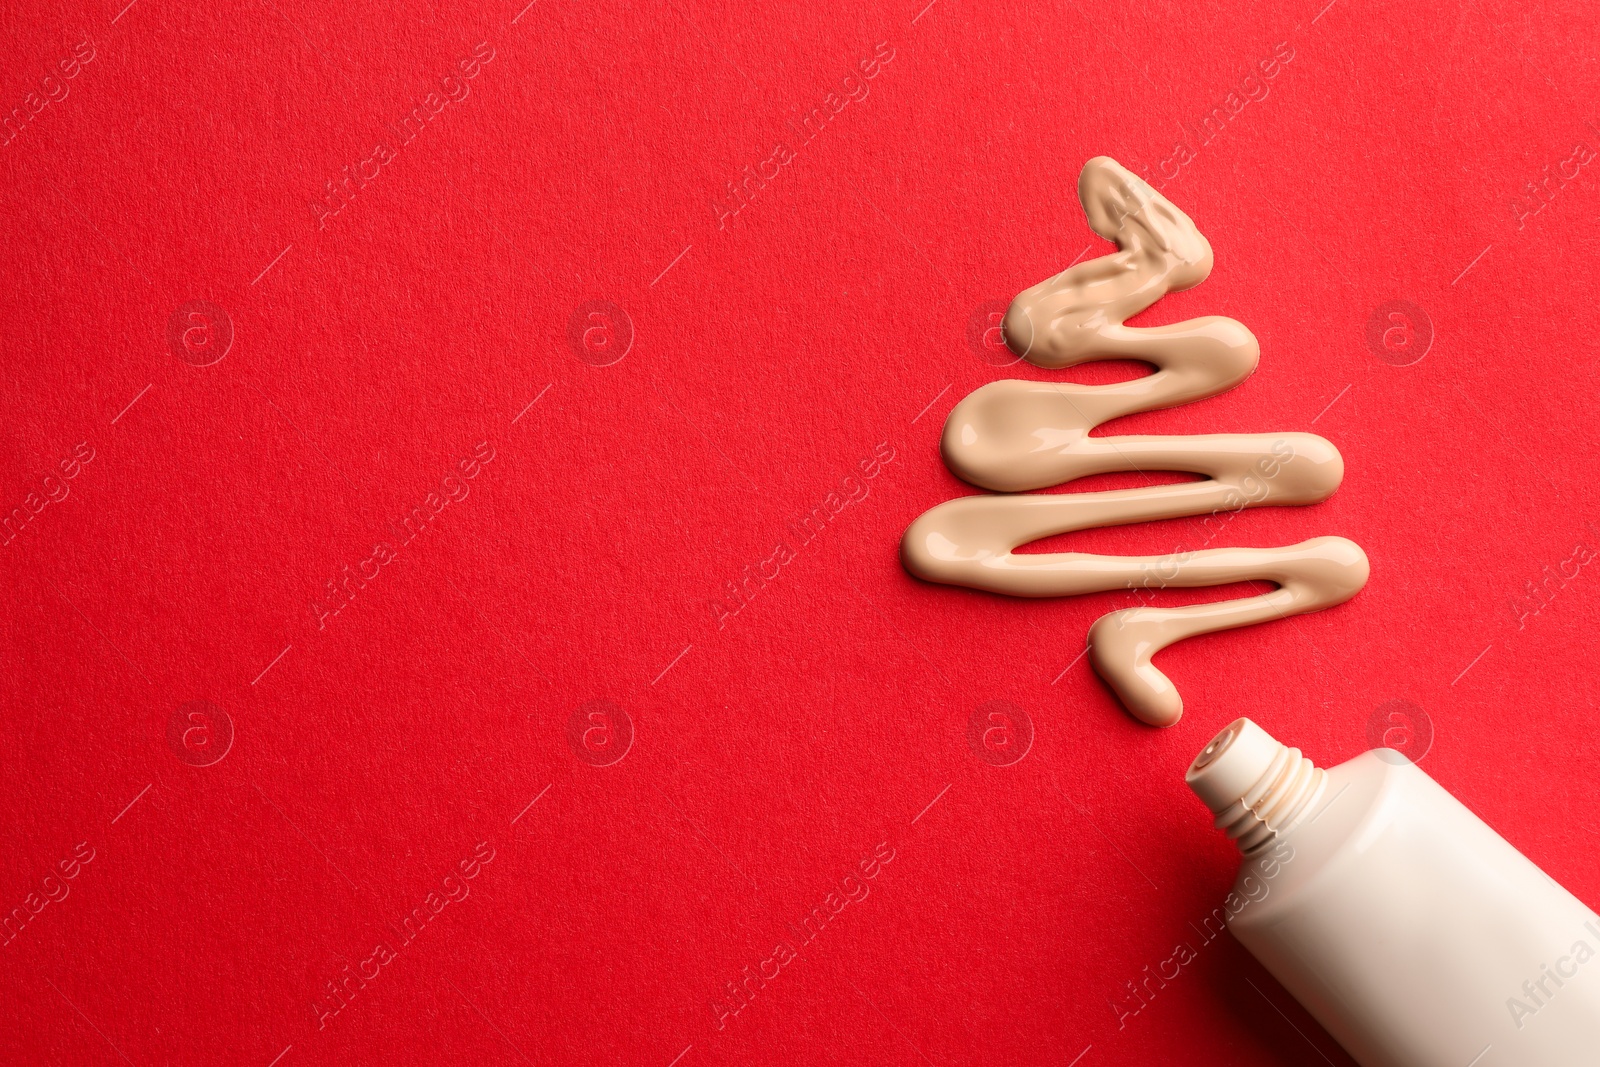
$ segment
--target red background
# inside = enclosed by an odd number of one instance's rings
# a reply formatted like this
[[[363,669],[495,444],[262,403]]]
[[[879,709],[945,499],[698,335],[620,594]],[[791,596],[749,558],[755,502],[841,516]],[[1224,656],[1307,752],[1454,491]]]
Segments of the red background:
[[[15,108],[86,37],[95,55],[0,153],[4,204],[0,515],[24,506],[83,441],[95,455],[0,551],[6,598],[0,760],[0,908],[28,919],[0,949],[0,1062],[65,1064],[622,1063],[657,1067],[747,1063],[1347,1064],[1345,1055],[1236,944],[1219,939],[1123,1025],[1111,1003],[1222,901],[1236,861],[1180,779],[1188,759],[1229,719],[1246,713],[1328,766],[1371,746],[1375,713],[1401,699],[1433,739],[1422,764],[1579,897],[1600,901],[1594,796],[1596,571],[1553,581],[1538,615],[1514,598],[1600,539],[1594,528],[1597,182],[1569,160],[1578,141],[1598,149],[1594,23],[1581,5],[1403,8],[1363,1],[1119,9],[945,0],[869,5],[397,3],[367,10],[303,0],[76,2],[6,5],[1,109]],[[1194,155],[1163,188],[1211,239],[1218,265],[1204,286],[1162,300],[1141,323],[1227,313],[1261,338],[1260,371],[1225,397],[1124,421],[1126,432],[1315,429],[1344,451],[1347,481],[1325,505],[1244,513],[1224,543],[1278,545],[1325,533],[1355,538],[1374,562],[1368,589],[1334,611],[1189,642],[1162,654],[1188,712],[1164,732],[1130,720],[1077,657],[1089,622],[1132,595],[1029,602],[917,583],[897,564],[898,535],[921,510],[963,491],[936,452],[943,415],[973,387],[1008,374],[968,344],[970,322],[1093,246],[1073,191],[1082,161],[1104,152],[1153,178],[1181,140]],[[721,1029],[711,1003],[883,841],[894,851],[868,888]],[[307,207],[481,41],[494,59],[334,217]],[[711,605],[885,441],[896,458],[748,604],[721,626]],[[494,460],[323,627],[311,605],[485,440]],[[318,1020],[327,984],[371,955],[482,841],[494,858],[339,1011]],[[1020,763],[993,767],[967,742],[973,709],[1000,699],[1024,709],[1036,736]],[[593,767],[568,740],[574,709],[602,697],[624,709],[636,736],[620,763]],[[1400,367],[1367,342],[1368,318],[1388,300],[1412,301],[1434,335],[1423,359]],[[234,336],[221,362],[191,366],[167,323],[194,299],[219,308]],[[632,323],[625,357],[597,367],[567,325],[585,301],[611,301]],[[810,143],[786,122],[823,102],[881,41],[894,56]],[[1294,56],[1204,145],[1193,131],[1281,42]],[[796,156],[724,227],[711,203],[782,141]],[[1105,551],[1165,552],[1195,529],[1180,521],[1077,537]],[[222,728],[214,712],[188,741],[180,706],[201,699],[228,716],[235,737],[221,762],[192,766]],[[1519,220],[1513,199],[1547,177],[1540,211]],[[95,858],[45,884],[82,841]]]

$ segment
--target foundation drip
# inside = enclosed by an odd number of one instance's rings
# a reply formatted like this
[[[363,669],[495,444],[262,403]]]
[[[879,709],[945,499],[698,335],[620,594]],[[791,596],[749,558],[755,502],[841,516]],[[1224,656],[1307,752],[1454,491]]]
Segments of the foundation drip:
[[[1197,286],[1212,270],[1212,248],[1186,215],[1135,175],[1105,156],[1086,163],[1079,180],[1079,197],[1095,233],[1118,244],[1118,252],[1080,263],[1018,295],[1004,318],[1004,333],[1010,349],[1041,368],[1063,368],[1098,360],[1133,359],[1155,365],[1154,374],[1110,385],[1002,380],[979,388],[956,405],[945,424],[941,448],[949,469],[967,482],[1003,494],[963,497],[931,508],[910,525],[901,543],[908,571],[926,580],[1027,597],[1056,597],[1104,591],[1213,586],[1255,580],[1277,587],[1261,595],[1181,607],[1133,607],[1108,613],[1089,628],[1090,662],[1135,716],[1152,725],[1170,725],[1182,715],[1182,698],[1151,657],[1177,640],[1331,607],[1353,597],[1368,578],[1368,560],[1359,546],[1341,537],[1319,537],[1281,548],[1210,548],[1137,558],[1081,553],[1018,554],[1014,549],[1042,538],[1096,527],[1201,515],[1224,517],[1247,506],[1312,504],[1332,495],[1343,477],[1343,459],[1329,440],[1306,433],[1090,437],[1093,428],[1123,415],[1182,405],[1224,392],[1247,378],[1259,360],[1259,345],[1246,326],[1228,317],[1208,316],[1148,329],[1123,324],[1167,293]],[[1096,474],[1125,471],[1193,472],[1203,480],[1103,492],[1043,495],[1028,492]]]

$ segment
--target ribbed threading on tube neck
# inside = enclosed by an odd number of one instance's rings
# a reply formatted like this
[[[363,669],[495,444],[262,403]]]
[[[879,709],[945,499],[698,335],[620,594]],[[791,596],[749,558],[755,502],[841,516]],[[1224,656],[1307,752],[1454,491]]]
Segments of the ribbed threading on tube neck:
[[[1260,849],[1294,826],[1310,811],[1325,785],[1326,772],[1317,767],[1296,748],[1282,746],[1268,768],[1240,799],[1217,815],[1214,823],[1247,855]]]

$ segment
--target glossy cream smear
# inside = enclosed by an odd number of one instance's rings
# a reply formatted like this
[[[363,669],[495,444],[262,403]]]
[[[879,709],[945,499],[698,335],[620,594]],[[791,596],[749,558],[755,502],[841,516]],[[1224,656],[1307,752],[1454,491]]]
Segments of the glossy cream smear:
[[[1012,495],[974,495],[935,506],[912,523],[901,542],[904,566],[922,579],[1024,597],[1053,597],[1114,590],[1212,586],[1261,579],[1278,587],[1262,595],[1181,607],[1134,607],[1105,614],[1088,631],[1089,656],[1095,668],[1135,716],[1155,726],[1177,722],[1183,702],[1172,682],[1151,662],[1155,653],[1181,639],[1327,608],[1348,600],[1366,583],[1370,565],[1359,545],[1330,535],[1279,548],[1218,548],[1144,557],[1115,557],[1073,552],[1017,554],[1014,549],[1041,538],[1095,527],[1200,515],[1224,516],[1251,505],[1316,503],[1334,493],[1343,476],[1343,459],[1329,440],[1307,433],[1092,437],[1089,432],[1102,423],[1134,413],[1175,406],[1222,393],[1249,377],[1259,361],[1259,343],[1246,327],[1229,317],[1208,316],[1148,329],[1123,325],[1169,292],[1191,288],[1207,278],[1213,263],[1212,248],[1186,215],[1135,175],[1105,156],[1088,161],[1079,178],[1079,197],[1095,233],[1118,244],[1119,252],[1079,264],[1017,296],[1002,324],[1008,347],[1040,368],[1063,368],[1097,360],[1130,359],[1155,365],[1155,373],[1109,386],[1004,379],[981,387],[957,404],[945,424],[941,450],[951,471],[974,485]],[[1129,471],[1189,472],[1203,480],[1112,491],[1056,494],[1023,493],[1096,474]]]

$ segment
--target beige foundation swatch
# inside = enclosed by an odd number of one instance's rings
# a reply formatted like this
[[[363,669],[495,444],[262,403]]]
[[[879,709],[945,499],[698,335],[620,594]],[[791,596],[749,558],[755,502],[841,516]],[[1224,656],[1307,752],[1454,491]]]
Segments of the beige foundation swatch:
[[[1097,360],[1134,359],[1155,365],[1155,373],[1109,386],[1006,380],[980,387],[955,406],[945,425],[941,448],[949,469],[969,483],[1008,494],[967,496],[934,507],[912,522],[901,543],[904,566],[922,579],[1025,597],[1053,597],[1114,590],[1212,586],[1258,579],[1278,586],[1263,595],[1182,607],[1134,607],[1105,614],[1088,631],[1091,663],[1135,716],[1152,725],[1171,725],[1182,715],[1182,697],[1152,661],[1154,653],[1185,638],[1326,608],[1349,600],[1366,582],[1370,567],[1361,547],[1341,537],[1319,537],[1282,548],[1203,548],[1161,556],[1115,557],[1083,553],[1017,554],[1015,548],[1042,538],[1094,527],[1202,515],[1206,541],[1240,508],[1270,504],[1311,504],[1331,496],[1342,480],[1343,461],[1335,446],[1320,436],[1303,433],[1091,437],[1092,428],[1120,416],[1183,404],[1222,393],[1250,376],[1259,358],[1259,344],[1247,328],[1229,317],[1209,316],[1147,329],[1122,324],[1166,294],[1196,286],[1211,272],[1213,251],[1188,217],[1147,184],[1106,156],[1088,161],[1079,178],[1079,195],[1092,229],[1120,247],[1114,254],[1083,262],[1017,296],[1003,322],[1010,348],[1041,368],[1062,368]],[[1102,492],[1051,494],[1021,493],[1104,472],[1190,472],[1205,480]],[[1299,662],[1269,664],[1253,659],[1242,669],[1298,672]]]

